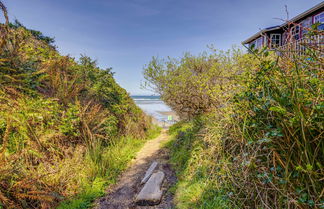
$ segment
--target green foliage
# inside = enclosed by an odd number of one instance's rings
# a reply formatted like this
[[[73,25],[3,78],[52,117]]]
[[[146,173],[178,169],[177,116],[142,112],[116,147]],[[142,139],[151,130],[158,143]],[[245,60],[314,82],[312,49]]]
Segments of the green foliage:
[[[257,168],[255,171],[265,184],[257,189],[262,193],[270,193],[269,188],[275,187],[276,193],[271,193],[272,196],[279,196],[281,207],[289,207],[294,204],[288,200],[299,199],[301,195],[295,192],[298,188],[304,191],[302,200],[295,204],[304,207],[312,207],[321,203],[323,183],[319,179],[323,178],[324,172],[322,165],[324,145],[321,135],[323,134],[323,103],[320,98],[323,98],[323,59],[317,48],[309,48],[304,56],[280,57],[276,59],[269,59],[266,54],[261,59],[257,71],[250,71],[248,76],[251,80],[245,79],[246,89],[236,96],[236,103],[237,120],[245,138],[249,142],[248,149],[262,146],[262,150],[257,151],[254,156]],[[278,190],[286,191],[286,195],[278,194]],[[276,169],[280,168],[280,172]]]
[[[27,29],[17,21],[13,24],[7,25],[0,25],[0,177],[0,197],[1,207],[10,208],[55,208],[62,200],[70,200],[74,197],[80,197],[66,205],[73,208],[87,208],[95,198],[103,194],[105,186],[115,181],[118,175],[126,166],[140,146],[151,133],[153,128],[150,119],[136,106],[125,90],[118,85],[114,79],[111,69],[104,70],[97,67],[96,62],[87,56],[82,56],[79,61],[67,56],[61,56],[51,44],[55,41],[38,31]]]
[[[46,36],[41,32],[36,30],[28,29],[20,22],[16,19],[14,23],[9,23],[9,27],[16,29],[21,27],[22,28],[28,31],[38,40],[44,41],[45,43],[50,45],[53,46],[52,44],[55,42],[54,38]]]
[[[213,50],[209,53],[205,52],[197,56],[186,53],[180,60],[169,58],[166,60],[153,57],[152,61],[144,68],[144,76],[146,80],[145,87],[150,88],[159,93],[161,97],[177,114],[183,118],[191,118],[200,114],[212,111],[213,109],[223,105],[227,102],[229,95],[238,90],[239,84],[238,76],[248,67],[252,67],[254,61],[250,55],[244,54],[240,49],[235,49],[224,52]]]
[[[229,201],[224,190],[224,185],[219,184],[214,180],[217,176],[222,177],[227,170],[222,169],[216,170],[212,160],[215,159],[209,154],[213,154],[210,149],[208,142],[199,136],[208,118],[196,118],[195,120],[188,122],[181,122],[172,126],[169,131],[172,136],[173,140],[167,145],[171,151],[171,162],[173,163],[177,173],[178,179],[178,183],[173,189],[175,192],[175,200],[177,208],[208,208],[212,209],[221,208],[229,208]]]
[[[60,132],[66,135],[74,136],[78,136],[80,135],[79,130],[78,131],[80,121],[79,114],[80,114],[78,105],[73,104],[69,104],[68,109],[67,109],[65,114],[63,115],[61,125],[59,126],[60,130]]]
[[[135,156],[137,152],[144,144],[145,140],[130,138],[132,137],[125,137],[114,141],[107,147],[102,149],[100,154],[102,162],[96,163],[92,160],[88,161],[87,167],[94,172],[103,171],[101,177],[97,177],[92,181],[88,179],[82,183],[81,189],[82,191],[75,197],[73,197],[61,203],[58,207],[62,209],[79,208],[89,208],[94,200],[99,197],[105,194],[106,187],[111,184],[115,183],[118,177],[126,168],[128,164]],[[152,139],[159,135],[161,129],[158,127],[154,127],[148,132],[147,139]],[[101,168],[97,167],[103,165],[105,166]],[[95,175],[88,175],[89,176],[97,176]],[[91,158],[93,156],[87,156]]]
[[[122,138],[118,143],[111,146],[105,149],[100,149],[100,153],[97,153],[97,162],[93,161],[93,156],[89,156],[91,159],[88,165],[91,169],[93,173],[92,176],[98,176],[94,173],[100,172],[102,177],[97,177],[92,181],[83,182],[80,193],[75,197],[73,197],[69,200],[63,202],[58,208],[89,208],[94,200],[99,197],[105,194],[105,190],[108,185],[114,183],[117,179],[118,175],[125,169],[128,163],[135,155],[139,148],[143,145],[145,141],[136,139],[126,138]],[[94,155],[94,153],[89,153],[89,155]],[[100,163],[98,160],[100,157]]]
[[[305,45],[306,50],[299,54],[291,50],[280,52],[280,56],[265,49],[260,51],[254,50],[248,54],[236,53],[201,55],[195,57],[186,55],[177,62],[169,57],[168,61],[153,59],[144,71],[149,86],[153,87],[172,108],[184,118],[192,119],[185,123],[180,123],[169,129],[176,136],[170,147],[172,156],[171,160],[176,166],[179,179],[178,185],[174,188],[177,207],[183,208],[320,208],[323,204],[323,182],[324,172],[322,163],[324,159],[323,128],[323,75],[324,63],[321,48],[317,45]],[[317,34],[322,32],[312,31]]]
[[[89,208],[94,200],[99,197],[103,195],[104,195],[104,191],[107,185],[107,180],[105,180],[101,178],[97,178],[89,185],[85,185],[83,189],[85,191],[78,195],[78,197],[68,201],[63,202],[56,208],[61,209],[84,209]]]

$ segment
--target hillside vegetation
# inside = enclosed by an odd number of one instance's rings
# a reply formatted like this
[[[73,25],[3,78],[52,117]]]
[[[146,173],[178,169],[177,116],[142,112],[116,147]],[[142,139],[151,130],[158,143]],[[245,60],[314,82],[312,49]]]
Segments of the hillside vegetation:
[[[101,69],[97,66],[95,61],[84,55],[78,60],[68,56],[61,56],[55,48],[53,39],[44,35],[38,31],[27,29],[17,21],[13,24],[9,23],[5,6],[0,1],[0,7],[4,12],[6,19],[6,24],[0,24],[0,194],[0,208],[55,208],[59,202],[64,201],[60,208],[87,208],[93,199],[103,194],[106,185],[115,181],[117,177],[147,138],[159,132],[151,124],[150,120],[134,103],[126,91],[115,82],[111,69]]]
[[[168,146],[171,150],[171,160],[175,166],[179,180],[178,184],[173,188],[177,208],[279,208],[323,208],[324,202],[324,144],[323,135],[324,131],[323,74],[324,65],[323,54],[319,45],[305,46],[305,55],[284,52],[279,55],[267,50],[252,50],[248,54],[236,48],[225,52],[214,50],[195,56],[188,53],[179,59],[162,59],[154,57],[144,69],[144,75],[146,79],[146,86],[161,94],[161,98],[184,119],[169,129],[174,139]],[[324,33],[311,29],[310,34]]]

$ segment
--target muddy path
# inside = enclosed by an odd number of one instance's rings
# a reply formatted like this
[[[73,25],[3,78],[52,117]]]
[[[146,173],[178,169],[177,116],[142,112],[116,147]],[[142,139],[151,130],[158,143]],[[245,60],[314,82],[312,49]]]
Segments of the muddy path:
[[[165,148],[161,148],[161,144],[169,140],[169,136],[164,129],[161,134],[156,138],[147,142],[143,147],[137,154],[136,158],[132,162],[129,167],[121,176],[117,184],[108,189],[106,196],[98,200],[96,203],[95,209],[169,209],[174,208],[173,203],[173,196],[168,190],[176,181],[175,175],[171,167],[168,163],[168,150]],[[136,196],[143,187],[140,183],[146,171],[154,160],[158,162],[158,167],[154,170],[159,170],[165,172],[165,178],[162,187],[163,194],[162,199],[160,204],[155,206],[137,206],[134,201]]]

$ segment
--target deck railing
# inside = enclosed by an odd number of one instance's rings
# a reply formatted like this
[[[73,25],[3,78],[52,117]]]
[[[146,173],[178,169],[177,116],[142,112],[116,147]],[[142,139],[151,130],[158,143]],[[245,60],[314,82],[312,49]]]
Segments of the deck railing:
[[[306,50],[309,49],[313,49],[322,54],[323,56],[324,52],[324,35],[320,34],[322,35],[314,35],[309,37],[305,37],[301,39],[293,41],[281,46],[274,49],[280,56],[290,57],[297,56],[302,56],[306,54]]]

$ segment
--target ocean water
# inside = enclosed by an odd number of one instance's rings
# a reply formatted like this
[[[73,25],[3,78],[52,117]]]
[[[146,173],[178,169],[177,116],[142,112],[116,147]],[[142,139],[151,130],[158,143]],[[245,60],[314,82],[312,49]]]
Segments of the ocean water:
[[[167,116],[160,114],[159,111],[162,112],[172,111],[171,110],[171,108],[166,105],[160,98],[159,96],[131,96],[135,102],[143,111],[149,115],[153,116],[155,118],[160,121],[165,121],[167,120]]]

